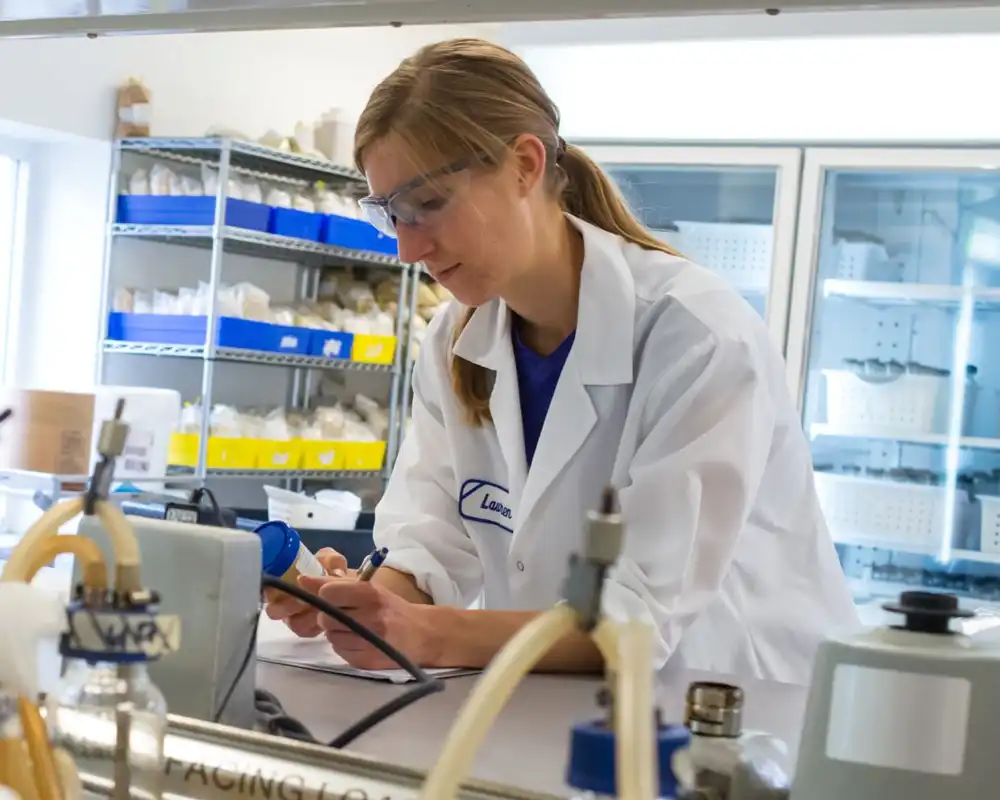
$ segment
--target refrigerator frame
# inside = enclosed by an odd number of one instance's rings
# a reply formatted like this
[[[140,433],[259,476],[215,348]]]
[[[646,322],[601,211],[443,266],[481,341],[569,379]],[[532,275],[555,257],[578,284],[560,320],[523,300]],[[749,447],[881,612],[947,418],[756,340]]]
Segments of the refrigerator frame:
[[[765,321],[775,343],[784,355],[788,345],[789,315],[792,287],[797,219],[799,213],[801,174],[804,150],[800,147],[750,146],[735,147],[724,145],[688,146],[667,144],[640,144],[574,141],[600,165],[628,166],[701,167],[716,169],[751,167],[776,169],[775,198],[773,213],[774,243],[770,284],[767,296]]]
[[[815,296],[828,172],[836,170],[856,170],[914,172],[971,171],[991,170],[1000,172],[1000,148],[966,148],[918,147],[897,148],[871,147],[804,148],[792,277],[785,355],[789,385],[801,416],[804,411],[804,403],[812,341],[812,322],[815,309]]]

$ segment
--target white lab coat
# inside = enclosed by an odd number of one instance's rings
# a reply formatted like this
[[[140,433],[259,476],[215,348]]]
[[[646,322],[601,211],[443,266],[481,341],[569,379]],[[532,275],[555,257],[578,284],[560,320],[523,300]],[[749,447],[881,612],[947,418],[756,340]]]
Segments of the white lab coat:
[[[559,601],[569,556],[579,549],[587,511],[595,507],[605,485],[617,486],[626,532],[623,554],[605,584],[603,609],[612,618],[644,617],[656,627],[656,667],[700,669],[806,684],[817,645],[832,628],[857,625],[856,614],[816,497],[810,452],[786,384],[783,361],[756,312],[719,278],[683,259],[642,249],[572,217],[583,235],[585,249],[575,341],[558,382],[530,470],[526,467],[516,370],[510,336],[511,311],[497,299],[478,308],[453,348],[453,329],[465,309],[455,302],[434,320],[424,340],[414,377],[413,421],[376,514],[375,541],[391,549],[387,565],[414,575],[417,585],[438,603],[466,607],[481,595],[485,609],[545,609]],[[451,386],[449,363],[453,353],[495,372],[490,404],[494,425],[468,427]]]

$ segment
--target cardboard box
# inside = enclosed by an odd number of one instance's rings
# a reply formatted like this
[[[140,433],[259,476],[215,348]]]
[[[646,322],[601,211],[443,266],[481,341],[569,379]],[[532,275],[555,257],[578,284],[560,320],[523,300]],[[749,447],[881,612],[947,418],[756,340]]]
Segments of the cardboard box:
[[[85,475],[89,472],[93,443],[95,396],[89,393],[75,393],[6,388],[0,388],[0,408],[10,408],[13,413],[0,427],[0,469],[19,470],[66,475]]]

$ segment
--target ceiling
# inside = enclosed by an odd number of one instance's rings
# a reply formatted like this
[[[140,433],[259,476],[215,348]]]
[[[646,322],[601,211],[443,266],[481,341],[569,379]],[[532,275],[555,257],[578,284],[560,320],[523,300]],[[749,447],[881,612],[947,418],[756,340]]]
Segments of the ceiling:
[[[206,31],[382,25],[568,20],[743,13],[758,15],[810,11],[881,9],[1000,7],[1000,0],[942,2],[938,0],[883,0],[879,2],[849,2],[845,0],[773,0],[777,11],[760,0],[0,0],[0,36],[56,36],[179,31]]]

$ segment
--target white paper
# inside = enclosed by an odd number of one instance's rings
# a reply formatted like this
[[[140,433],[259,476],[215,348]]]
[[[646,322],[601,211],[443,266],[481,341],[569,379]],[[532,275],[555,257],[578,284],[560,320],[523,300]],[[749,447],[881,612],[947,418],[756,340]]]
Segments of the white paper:
[[[257,660],[271,663],[399,684],[409,683],[416,680],[403,669],[365,670],[350,666],[333,649],[327,640],[321,636],[314,639],[303,639],[295,635],[282,623],[273,621],[262,614],[258,629],[257,650]],[[444,668],[424,670],[432,677],[447,678],[473,674],[477,670]]]

